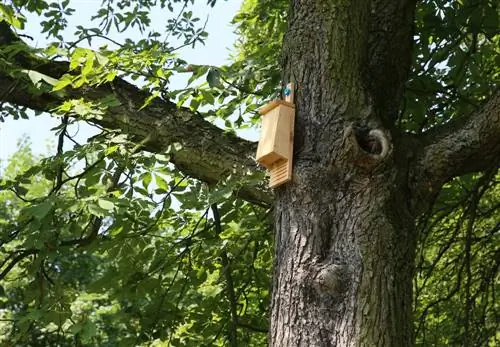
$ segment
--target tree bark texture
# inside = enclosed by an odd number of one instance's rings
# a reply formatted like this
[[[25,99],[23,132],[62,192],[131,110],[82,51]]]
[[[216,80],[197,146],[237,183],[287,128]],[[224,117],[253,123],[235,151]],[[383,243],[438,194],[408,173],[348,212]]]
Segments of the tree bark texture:
[[[359,1],[341,2],[310,0],[292,0],[289,28],[283,47],[285,80],[296,80],[296,119],[293,182],[277,190],[275,207],[276,247],[270,338],[270,346],[411,346],[413,342],[411,311],[413,263],[415,248],[414,215],[409,206],[407,140],[390,127],[390,121],[398,111],[403,85],[408,75],[414,2],[384,2],[383,11],[379,11],[380,1]],[[389,46],[399,47],[397,64]]]

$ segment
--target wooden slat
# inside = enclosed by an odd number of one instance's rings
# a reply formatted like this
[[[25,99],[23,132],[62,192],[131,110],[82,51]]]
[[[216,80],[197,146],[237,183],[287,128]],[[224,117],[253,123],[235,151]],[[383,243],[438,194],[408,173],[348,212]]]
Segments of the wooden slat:
[[[273,100],[268,103],[259,110],[259,113],[263,116],[264,116],[271,111],[271,110],[280,105],[284,105],[293,108],[295,108],[295,105],[292,103],[288,102],[284,100]]]

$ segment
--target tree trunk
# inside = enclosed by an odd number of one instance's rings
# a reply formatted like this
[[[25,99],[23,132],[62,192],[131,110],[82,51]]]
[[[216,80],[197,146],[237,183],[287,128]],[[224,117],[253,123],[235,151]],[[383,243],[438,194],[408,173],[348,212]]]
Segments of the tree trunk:
[[[413,344],[411,303],[413,266],[415,248],[414,217],[409,202],[408,158],[410,148],[405,137],[399,135],[387,120],[397,113],[408,66],[404,62],[405,56],[393,67],[394,59],[378,46],[391,43],[396,33],[410,55],[411,21],[400,28],[405,34],[390,29],[392,21],[383,22],[388,36],[372,40],[373,19],[369,16],[374,6],[380,6],[380,2],[353,1],[338,5],[331,1],[292,0],[289,28],[283,46],[285,81],[296,81],[296,122],[293,181],[277,190],[275,207],[276,251],[270,337],[270,346],[409,346]],[[401,10],[397,2],[385,8],[387,17]],[[412,19],[410,8],[395,18]],[[379,69],[393,74],[384,81]],[[389,84],[382,94],[378,89],[385,83]]]
[[[276,211],[277,247],[272,313],[271,346],[412,346],[411,292],[415,241],[411,229],[411,219],[405,210],[405,202],[398,196],[401,192],[390,186],[395,184],[395,176],[388,179],[383,172],[359,181],[343,182],[341,177],[333,177],[311,165],[305,163],[296,169],[302,180],[279,192]]]

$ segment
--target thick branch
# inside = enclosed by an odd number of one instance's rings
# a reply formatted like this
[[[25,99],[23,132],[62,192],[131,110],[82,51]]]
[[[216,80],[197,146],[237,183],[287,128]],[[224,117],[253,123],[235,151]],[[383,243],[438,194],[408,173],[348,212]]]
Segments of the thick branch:
[[[6,102],[40,111],[49,112],[66,100],[83,98],[88,101],[98,102],[109,96],[117,98],[121,105],[108,108],[104,117],[88,119],[93,123],[112,129],[119,129],[130,136],[138,143],[143,143],[145,150],[158,153],[164,152],[170,144],[179,143],[183,147],[171,156],[171,161],[184,173],[208,183],[216,183],[230,174],[242,178],[252,172],[261,170],[255,163],[253,157],[256,147],[255,143],[244,140],[224,131],[205,120],[201,115],[186,108],[179,108],[172,102],[156,98],[145,109],[139,110],[149,94],[118,77],[111,83],[95,87],[84,87],[77,89],[65,89],[65,93],[39,93],[28,80],[12,76],[6,63],[0,60],[0,102]],[[52,61],[24,53],[18,53],[15,57],[15,63],[17,67],[29,70],[34,70],[54,78],[58,78],[68,71],[69,63]],[[269,204],[272,198],[270,192],[264,188],[244,187],[237,192],[243,199],[263,205]],[[0,49],[14,42],[21,42],[3,21],[0,25]]]
[[[417,194],[416,198],[426,200],[436,194],[444,183],[456,176],[479,171],[494,167],[499,167],[500,163],[500,91],[496,91],[482,107],[471,115],[432,130],[425,134],[422,139],[424,145],[423,150],[415,162],[413,173]]]

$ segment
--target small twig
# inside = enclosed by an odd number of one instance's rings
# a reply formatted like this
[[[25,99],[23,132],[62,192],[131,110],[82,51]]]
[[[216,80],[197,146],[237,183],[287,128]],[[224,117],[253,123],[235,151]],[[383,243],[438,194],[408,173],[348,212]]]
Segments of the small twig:
[[[173,27],[172,28],[167,34],[164,40],[164,44],[167,44],[167,42],[172,32],[177,28],[178,22],[181,16],[184,12],[184,11],[187,7],[189,0],[185,0],[183,6],[178,14],[178,15],[174,21]]]
[[[101,34],[89,34],[91,35],[87,35],[73,42],[69,45],[67,49],[68,51],[76,47],[81,41],[95,37],[101,38],[107,40],[120,47],[124,49],[125,45],[118,42],[112,39]]]
[[[18,255],[12,259],[12,260],[5,268],[0,274],[0,280],[4,279],[4,278],[10,271],[14,266],[22,260],[30,255],[32,255],[38,253],[38,250],[33,249],[31,250],[27,250],[23,251]]]
[[[202,31],[199,32],[201,33],[197,35],[190,41],[177,47],[176,47],[169,51],[171,52],[174,52],[185,47],[190,45],[194,43],[200,37],[202,32],[204,32],[205,29],[208,22],[208,15],[207,18],[202,28]]]
[[[237,324],[239,327],[244,328],[250,330],[254,332],[263,333],[268,333],[268,329],[266,328],[255,326],[239,321]]]
[[[60,133],[58,137],[57,152],[56,158],[61,162],[58,167],[55,184],[52,190],[49,195],[56,193],[60,190],[63,184],[64,162],[63,163],[64,145],[64,139],[65,137],[69,119],[67,115],[61,119],[62,128]]]

